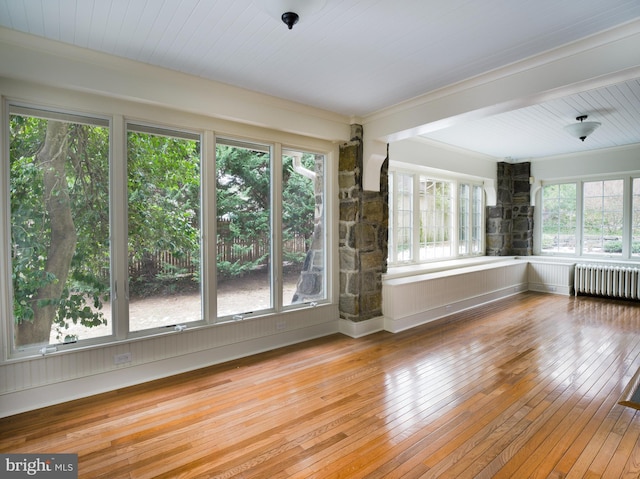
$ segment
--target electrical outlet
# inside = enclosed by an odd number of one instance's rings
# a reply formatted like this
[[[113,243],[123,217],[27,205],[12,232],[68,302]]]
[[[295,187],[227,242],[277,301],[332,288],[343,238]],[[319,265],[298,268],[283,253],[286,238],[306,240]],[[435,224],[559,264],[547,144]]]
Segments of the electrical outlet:
[[[125,353],[114,355],[114,364],[119,365],[117,364],[122,364],[127,363],[132,361],[132,353],[130,352],[126,352],[128,353]]]
[[[286,329],[286,321],[278,321],[276,324],[276,330],[282,330]]]

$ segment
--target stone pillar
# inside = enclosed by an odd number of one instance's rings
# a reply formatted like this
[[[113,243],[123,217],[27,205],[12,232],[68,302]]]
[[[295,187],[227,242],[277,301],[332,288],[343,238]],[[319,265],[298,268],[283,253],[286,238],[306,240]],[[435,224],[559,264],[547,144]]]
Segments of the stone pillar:
[[[530,163],[524,163],[512,164],[503,162],[498,164],[498,179],[497,202],[496,207],[487,207],[486,242],[486,255],[491,256],[525,256],[532,255],[533,249],[533,208],[530,204]]]
[[[340,146],[339,167],[339,198],[340,204],[339,233],[340,289],[339,309],[341,318],[357,322],[382,316],[382,274],[386,272],[387,266],[388,196],[388,161],[383,165],[380,181],[380,192],[364,191],[362,187],[363,159],[362,125],[352,125],[351,141]]]

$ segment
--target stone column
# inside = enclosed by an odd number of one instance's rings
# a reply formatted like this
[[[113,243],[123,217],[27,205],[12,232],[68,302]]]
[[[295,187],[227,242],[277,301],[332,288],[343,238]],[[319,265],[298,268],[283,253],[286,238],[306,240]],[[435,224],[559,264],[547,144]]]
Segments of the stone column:
[[[498,179],[497,202],[496,207],[487,207],[486,242],[486,255],[491,256],[525,256],[532,255],[533,247],[533,208],[530,204],[530,163],[524,163],[512,164],[503,162],[498,164]]]
[[[340,146],[339,167],[339,198],[340,204],[339,233],[340,289],[339,309],[341,318],[357,322],[382,316],[382,275],[387,269],[388,194],[388,161],[383,165],[380,181],[380,192],[364,191],[362,187],[363,159],[362,125],[352,125],[351,141]]]

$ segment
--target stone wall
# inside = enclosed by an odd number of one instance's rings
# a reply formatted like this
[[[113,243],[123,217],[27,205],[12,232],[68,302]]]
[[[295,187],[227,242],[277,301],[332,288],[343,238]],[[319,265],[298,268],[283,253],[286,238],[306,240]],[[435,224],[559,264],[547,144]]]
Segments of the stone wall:
[[[530,163],[520,163],[514,164],[502,162],[497,165],[498,169],[497,204],[493,207],[487,207],[486,238],[486,255],[491,256],[528,256],[533,254],[533,208],[531,204],[529,179],[530,175]]]
[[[361,321],[382,316],[382,275],[386,272],[387,266],[388,196],[388,159],[383,166],[380,179],[380,192],[364,191],[362,187],[363,159],[362,125],[352,125],[351,141],[340,146],[339,167],[339,199],[340,205],[339,234],[340,282],[339,310],[341,318],[353,321]]]

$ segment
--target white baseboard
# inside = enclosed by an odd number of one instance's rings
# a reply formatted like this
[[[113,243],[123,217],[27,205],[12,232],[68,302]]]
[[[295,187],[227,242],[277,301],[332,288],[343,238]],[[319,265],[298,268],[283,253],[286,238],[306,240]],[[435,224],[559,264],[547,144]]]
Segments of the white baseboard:
[[[540,283],[535,283],[529,282],[529,289],[530,291],[546,293],[556,294],[568,296],[572,295],[572,286],[556,285],[552,285]]]
[[[341,319],[339,322],[339,332],[353,338],[358,338],[384,330],[383,329],[384,321],[383,317],[370,318],[372,319],[357,322]]]

